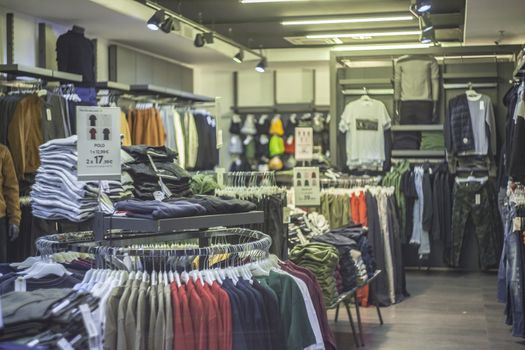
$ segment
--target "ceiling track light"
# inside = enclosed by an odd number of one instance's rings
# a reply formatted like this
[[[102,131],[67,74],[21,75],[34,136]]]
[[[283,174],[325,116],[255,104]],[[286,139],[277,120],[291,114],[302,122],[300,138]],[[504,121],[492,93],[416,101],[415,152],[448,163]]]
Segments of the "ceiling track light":
[[[432,6],[432,1],[430,0],[416,0],[416,11],[419,13],[425,13],[431,10]]]
[[[161,23],[163,23],[165,18],[165,13],[162,9],[158,9],[147,22],[147,26],[150,30],[157,31],[160,27]]]
[[[419,26],[421,31],[424,32],[435,29],[434,28],[430,16],[428,13],[424,13],[426,14],[422,14],[419,18]]]
[[[259,62],[255,68],[256,71],[260,73],[264,73],[266,69],[267,65],[267,60],[264,56]]]
[[[203,47],[205,45],[205,41],[202,33],[197,33],[195,36],[194,42],[194,46],[198,48]]]
[[[199,48],[205,46],[205,44],[209,44],[214,43],[214,33],[212,32],[206,32],[202,33],[197,33],[195,36],[194,42],[194,46]]]
[[[174,28],[174,19],[171,17],[167,17],[165,21],[160,25],[160,29],[165,33],[170,33]]]
[[[244,59],[244,50],[240,49],[238,53],[233,57],[233,60],[238,63],[242,63]]]
[[[435,43],[436,41],[435,36],[435,32],[433,28],[431,29],[426,31],[422,31],[420,38],[420,42],[423,44],[428,44]]]

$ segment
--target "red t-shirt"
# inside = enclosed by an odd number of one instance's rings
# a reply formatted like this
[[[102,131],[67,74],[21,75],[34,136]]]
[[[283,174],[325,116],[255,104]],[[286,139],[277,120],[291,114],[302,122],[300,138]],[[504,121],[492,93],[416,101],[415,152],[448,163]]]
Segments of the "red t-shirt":
[[[222,331],[219,332],[219,350],[231,350],[233,345],[233,339],[232,316],[230,300],[227,292],[222,289],[217,282],[214,282],[210,288],[211,292],[215,297],[217,301],[219,309],[222,326]]]
[[[207,340],[206,336],[207,332],[207,324],[206,320],[208,316],[207,311],[207,307],[204,306],[208,303],[200,297],[193,280],[190,279],[187,283],[187,291],[190,312],[192,321],[193,328],[194,350],[207,350]]]
[[[214,300],[213,298],[205,286],[198,280],[195,284],[195,288],[197,291],[203,302],[203,308],[206,315],[206,330],[204,334],[205,339],[207,345],[206,350],[218,350],[218,317],[217,310],[214,305]]]

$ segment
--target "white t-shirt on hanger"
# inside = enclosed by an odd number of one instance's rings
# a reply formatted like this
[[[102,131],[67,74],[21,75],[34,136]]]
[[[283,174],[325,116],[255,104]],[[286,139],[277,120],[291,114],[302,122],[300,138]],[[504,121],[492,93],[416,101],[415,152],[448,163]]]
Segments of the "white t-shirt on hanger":
[[[364,169],[381,170],[385,159],[385,146],[384,131],[390,128],[391,124],[391,120],[385,105],[380,101],[369,97],[365,95],[358,99],[347,104],[341,118],[339,125],[339,129],[342,133],[346,133],[346,142],[347,164],[350,169]]]

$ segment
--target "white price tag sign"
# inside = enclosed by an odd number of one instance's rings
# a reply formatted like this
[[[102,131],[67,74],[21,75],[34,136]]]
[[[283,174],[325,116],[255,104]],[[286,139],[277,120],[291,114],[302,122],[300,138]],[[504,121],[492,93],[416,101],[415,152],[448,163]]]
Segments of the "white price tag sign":
[[[319,167],[295,167],[293,170],[293,184],[295,201],[295,205],[299,207],[304,206],[320,206],[320,188]]]
[[[105,180],[115,180],[119,181],[121,179],[120,138],[120,114],[121,112],[119,107],[97,107],[77,106],[77,128],[78,140],[77,144],[78,158],[78,179],[82,181]]]
[[[297,161],[311,161],[313,157],[313,128],[309,127],[297,127],[295,130],[295,157]]]

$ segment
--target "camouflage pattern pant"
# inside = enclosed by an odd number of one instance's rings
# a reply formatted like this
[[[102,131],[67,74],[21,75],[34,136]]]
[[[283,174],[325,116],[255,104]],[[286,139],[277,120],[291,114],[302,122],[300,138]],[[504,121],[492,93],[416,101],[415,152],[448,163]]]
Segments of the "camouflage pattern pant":
[[[468,224],[474,227],[479,249],[479,254],[480,266],[482,270],[486,270],[497,265],[499,255],[501,251],[502,229],[501,219],[499,214],[497,197],[492,184],[488,181],[481,183],[473,181],[464,183],[455,183],[453,193],[452,236],[452,244],[449,264],[454,267],[459,267],[461,253],[466,229]]]

